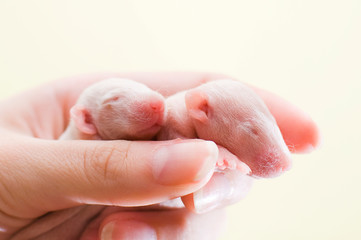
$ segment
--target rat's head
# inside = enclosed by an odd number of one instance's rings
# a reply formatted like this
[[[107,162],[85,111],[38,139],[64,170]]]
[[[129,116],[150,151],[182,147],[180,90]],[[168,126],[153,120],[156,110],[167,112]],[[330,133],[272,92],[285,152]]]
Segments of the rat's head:
[[[153,138],[160,129],[163,122],[165,103],[164,97],[160,94],[150,89],[144,85],[127,79],[109,79],[98,83],[85,91],[79,104],[83,105],[85,110],[82,114],[84,115],[84,121],[77,125],[78,129],[83,132],[89,134],[97,134],[103,139],[122,139],[135,140],[140,139],[145,140]]]
[[[193,122],[196,131],[199,138],[211,140],[225,147],[250,167],[254,176],[263,177],[275,177],[291,167],[290,154],[275,120],[261,99],[250,89],[240,82],[228,80],[219,80],[202,85],[187,92],[185,98],[187,108],[189,115]]]

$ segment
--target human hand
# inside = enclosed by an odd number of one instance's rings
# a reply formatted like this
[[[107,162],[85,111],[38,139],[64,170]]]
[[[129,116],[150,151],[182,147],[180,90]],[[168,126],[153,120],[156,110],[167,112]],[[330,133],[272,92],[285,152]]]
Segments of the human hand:
[[[214,144],[191,140],[185,146],[190,154],[181,158],[184,163],[182,170],[171,172],[175,180],[171,183],[165,183],[153,176],[150,160],[160,146],[176,146],[175,142],[79,141],[55,141],[65,128],[69,118],[68,112],[83,88],[94,82],[112,76],[126,77],[142,82],[165,95],[169,95],[181,90],[194,87],[205,81],[225,77],[218,75],[190,74],[141,74],[119,75],[115,74],[91,76],[65,80],[52,83],[2,102],[0,106],[1,117],[0,122],[2,134],[0,138],[3,149],[0,154],[2,173],[1,177],[0,202],[0,230],[2,239],[6,239],[16,232],[15,238],[45,236],[61,230],[65,223],[81,216],[76,228],[66,234],[77,238],[91,218],[103,211],[104,207],[90,206],[67,209],[71,207],[88,204],[129,206],[147,205],[190,193],[200,188],[208,181],[215,162],[217,153]],[[260,90],[257,90],[261,97],[266,97],[266,103],[277,119],[285,139],[295,146],[294,151],[300,151],[317,144],[317,129],[307,116],[281,100]],[[157,235],[167,225],[166,221],[164,227],[157,229]],[[47,217],[53,217],[50,226]],[[142,215],[142,212],[133,211],[134,214]],[[302,131],[296,130],[303,125]],[[277,110],[280,105],[284,110]],[[190,218],[185,213],[185,219]]]

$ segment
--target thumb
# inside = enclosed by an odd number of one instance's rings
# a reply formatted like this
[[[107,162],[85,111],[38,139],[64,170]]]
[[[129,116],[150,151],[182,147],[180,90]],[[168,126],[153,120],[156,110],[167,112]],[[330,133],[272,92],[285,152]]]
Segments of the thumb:
[[[8,143],[6,158],[7,169],[11,170],[1,176],[1,179],[11,191],[12,200],[3,201],[12,203],[8,205],[7,213],[17,216],[28,217],[38,216],[47,212],[83,204],[94,204],[128,206],[137,206],[157,203],[193,192],[205,185],[212,175],[218,154],[217,144],[209,141],[193,140],[151,141],[83,141],[79,140],[63,141],[56,141],[28,138],[23,138],[15,141],[16,145]]]

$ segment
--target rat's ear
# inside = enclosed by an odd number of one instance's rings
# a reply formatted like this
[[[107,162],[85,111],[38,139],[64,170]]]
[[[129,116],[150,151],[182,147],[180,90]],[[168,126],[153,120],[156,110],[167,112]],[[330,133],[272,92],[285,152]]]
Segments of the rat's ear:
[[[208,95],[203,92],[204,91],[196,90],[190,90],[185,94],[185,98],[186,106],[191,118],[195,119],[203,123],[207,121],[208,120],[209,108],[209,102]]]
[[[91,116],[88,110],[84,107],[80,105],[76,105],[72,107],[70,111],[71,118],[72,118],[77,128],[83,133],[92,135],[97,133],[97,131],[94,125],[91,121]]]

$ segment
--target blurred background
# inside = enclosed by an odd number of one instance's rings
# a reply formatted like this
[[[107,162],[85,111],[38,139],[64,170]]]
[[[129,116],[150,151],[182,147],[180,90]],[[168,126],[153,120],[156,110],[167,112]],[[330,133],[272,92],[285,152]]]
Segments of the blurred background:
[[[45,82],[63,77],[86,73],[110,71],[171,71],[175,70],[220,72],[234,76],[241,80],[277,93],[310,114],[320,127],[323,137],[323,145],[311,155],[295,155],[293,170],[276,179],[257,181],[247,198],[228,208],[228,227],[221,239],[273,240],[322,239],[361,239],[361,159],[360,155],[361,137],[361,0],[272,0],[241,1],[237,0],[125,0],[119,1],[65,0],[59,1],[45,0],[29,1],[1,0],[0,5],[0,99]]]

